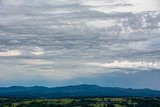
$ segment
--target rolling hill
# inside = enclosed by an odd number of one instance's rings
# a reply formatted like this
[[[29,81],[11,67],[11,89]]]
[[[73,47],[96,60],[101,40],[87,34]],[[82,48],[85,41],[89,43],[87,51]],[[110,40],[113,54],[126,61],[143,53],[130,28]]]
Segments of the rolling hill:
[[[0,97],[14,97],[31,98],[55,98],[72,97],[90,97],[101,96],[99,97],[107,96],[111,96],[115,97],[116,96],[120,97],[127,96],[135,96],[152,97],[160,97],[160,91],[156,90],[146,89],[134,89],[128,88],[130,89],[125,88],[111,87],[102,87],[95,85],[88,85],[85,84],[81,85],[76,85],[60,87],[49,88],[41,86],[27,87],[18,86],[6,87],[1,87],[0,90]]]

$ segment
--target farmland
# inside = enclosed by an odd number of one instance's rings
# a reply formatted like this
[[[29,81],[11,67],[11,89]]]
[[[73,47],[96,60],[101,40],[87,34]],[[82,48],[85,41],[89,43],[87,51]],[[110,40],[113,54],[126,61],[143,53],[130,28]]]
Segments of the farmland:
[[[0,98],[0,107],[160,107],[160,98],[156,98],[140,97],[113,97],[92,97],[90,98],[86,97],[82,97],[78,98],[65,98],[47,99],[43,98],[35,99],[15,98]]]

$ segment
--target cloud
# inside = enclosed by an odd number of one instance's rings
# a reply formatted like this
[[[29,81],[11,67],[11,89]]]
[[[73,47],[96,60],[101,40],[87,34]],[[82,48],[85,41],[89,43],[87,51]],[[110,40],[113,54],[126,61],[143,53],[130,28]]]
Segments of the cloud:
[[[33,55],[38,55],[36,56],[41,55],[42,55],[46,52],[42,51],[44,50],[38,47],[34,47],[31,53]]]
[[[131,48],[136,50],[147,51],[151,51],[160,50],[160,41],[159,43],[160,39],[160,38],[155,38],[157,39],[151,39],[144,41],[135,42],[131,43],[128,45],[130,49]]]
[[[34,60],[22,60],[22,62],[26,63],[24,64],[33,65],[50,65],[55,63],[53,61],[49,61],[40,59],[36,59]]]
[[[88,9],[93,10],[106,13],[117,12],[132,12],[134,13],[146,11],[158,11],[160,10],[158,1],[156,0],[128,0],[130,1],[122,0],[118,0],[120,1],[115,0],[111,1],[97,0],[88,0],[88,1],[81,3],[84,5],[90,6],[90,8]],[[144,3],[145,1],[145,5]]]
[[[24,3],[24,1],[22,0],[1,0],[0,3],[3,5],[20,5]]]
[[[86,65],[92,66],[105,68],[110,69],[128,69],[143,70],[158,69],[160,69],[160,63],[158,62],[151,62],[139,61],[135,62],[131,61],[115,61],[111,63],[105,63],[95,62],[87,63]]]
[[[18,50],[8,50],[4,52],[0,52],[0,56],[4,57],[15,56],[20,56],[21,54],[22,53]]]
[[[60,80],[71,80],[77,78],[88,78],[96,74],[97,77],[102,74],[107,74],[107,76],[115,73],[112,72],[119,72],[123,73],[137,71],[148,71],[152,69],[159,69],[160,51],[159,45],[160,37],[160,12],[153,7],[147,6],[150,1],[144,0],[132,0],[128,1],[124,0],[71,0],[0,0],[0,58],[1,56],[0,65],[1,70],[0,73],[0,80],[10,79],[10,81],[15,80],[19,81],[20,79],[24,81],[30,81],[43,79],[47,81],[49,79],[53,81]],[[112,63],[101,63],[106,61],[110,62]],[[115,60],[119,62],[111,62]],[[147,5],[143,4],[146,1]]]
[[[41,69],[39,73],[42,75],[43,78],[47,78],[51,80],[65,81],[68,80],[78,77],[78,74],[75,72],[60,71],[52,69],[42,69],[42,71]]]
[[[115,25],[116,21],[114,20],[92,20],[88,22],[86,22],[86,25],[91,27],[91,26],[99,28],[105,28],[110,27]]]

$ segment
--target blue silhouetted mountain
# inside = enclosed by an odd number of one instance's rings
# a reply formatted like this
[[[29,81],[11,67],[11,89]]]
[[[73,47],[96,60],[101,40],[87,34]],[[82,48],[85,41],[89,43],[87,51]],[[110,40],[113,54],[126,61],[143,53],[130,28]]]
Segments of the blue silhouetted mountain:
[[[155,97],[160,97],[160,91],[156,90],[146,89],[134,89],[128,88],[130,89],[125,88],[111,87],[102,87],[95,85],[88,85],[85,84],[81,85],[77,85],[60,87],[50,88],[45,87],[41,86],[27,87],[18,86],[6,87],[1,87],[0,90],[0,97],[17,97],[34,98],[53,98],[70,97],[94,97],[99,96],[97,97],[111,96],[115,97],[115,96],[119,97],[126,96],[138,96]]]

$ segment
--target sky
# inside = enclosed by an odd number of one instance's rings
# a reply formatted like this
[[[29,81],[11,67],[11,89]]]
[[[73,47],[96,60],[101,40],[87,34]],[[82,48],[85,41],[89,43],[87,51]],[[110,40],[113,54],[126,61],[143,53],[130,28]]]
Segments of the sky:
[[[159,85],[160,77],[160,2],[157,0],[0,0],[0,86],[3,87],[16,85],[17,86],[45,86],[52,87],[68,85],[87,84],[93,84],[108,87],[142,88],[148,88],[160,90],[160,83]]]

